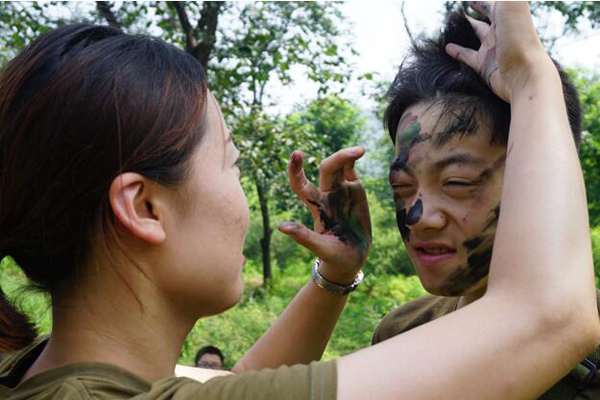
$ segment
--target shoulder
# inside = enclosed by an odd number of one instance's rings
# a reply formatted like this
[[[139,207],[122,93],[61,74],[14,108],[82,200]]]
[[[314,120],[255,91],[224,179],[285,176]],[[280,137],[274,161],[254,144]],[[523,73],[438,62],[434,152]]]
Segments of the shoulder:
[[[446,297],[430,295],[426,295],[403,304],[386,315],[378,325],[376,329],[371,344],[375,344],[407,331],[425,323],[440,317],[455,310],[458,302],[458,297]]]
[[[337,381],[337,370],[335,361],[329,361],[271,369],[249,372],[240,375],[228,374],[224,376],[202,376],[207,379],[204,383],[185,377],[172,377],[150,383],[131,373],[118,367],[106,364],[94,363],[71,364],[41,373],[14,387],[4,387],[0,384],[0,398],[13,399],[44,399],[48,398],[104,400],[123,399],[147,400],[154,399],[187,399],[208,398],[216,400],[235,398],[242,398],[250,400],[267,398],[289,400],[312,398],[316,400],[332,400],[336,399]]]
[[[251,371],[240,374],[230,374],[210,378],[203,383],[187,378],[171,378],[154,383],[151,390],[144,399],[164,398],[164,393],[171,391],[177,391],[177,399],[198,398],[202,396],[212,399],[229,399],[233,398],[256,399],[275,399],[298,400],[310,398],[316,400],[336,400],[337,382],[337,369],[335,361],[326,362],[314,362],[309,365],[284,366],[274,369],[265,369],[257,371]]]

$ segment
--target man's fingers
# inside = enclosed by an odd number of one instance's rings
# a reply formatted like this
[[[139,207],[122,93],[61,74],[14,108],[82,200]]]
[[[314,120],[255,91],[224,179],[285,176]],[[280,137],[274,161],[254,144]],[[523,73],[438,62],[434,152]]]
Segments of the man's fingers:
[[[477,65],[477,51],[467,48],[452,43],[446,44],[446,51],[450,56],[463,62],[476,71],[479,71],[479,67]]]
[[[471,17],[469,15],[465,14],[466,19],[467,19],[473,28],[477,36],[481,43],[483,43],[490,29],[490,25],[484,22]]]
[[[322,191],[329,191],[340,178],[340,174],[342,174],[345,165],[349,163],[353,163],[365,153],[365,148],[361,146],[357,146],[355,147],[343,149],[324,159],[319,166],[319,189]]]
[[[491,20],[492,12],[492,2],[482,1],[471,1],[473,2],[469,2],[469,6],[474,10]]]

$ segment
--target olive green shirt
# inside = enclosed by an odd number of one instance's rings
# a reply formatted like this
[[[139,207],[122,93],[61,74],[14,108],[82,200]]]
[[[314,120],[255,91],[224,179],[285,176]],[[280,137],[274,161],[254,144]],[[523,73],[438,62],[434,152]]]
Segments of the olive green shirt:
[[[427,295],[405,303],[385,316],[376,329],[372,339],[372,344],[375,344],[407,331],[425,323],[441,317],[456,310],[458,303],[459,297],[444,297]],[[597,370],[591,381],[582,389],[577,391],[573,400],[600,400],[600,371]],[[543,399],[561,400],[565,399],[565,396],[555,395],[553,391],[553,395],[545,394]],[[598,307],[600,311],[600,291],[597,291],[597,297]],[[563,381],[570,379],[569,377],[564,377]]]
[[[216,400],[227,399],[286,399],[334,400],[336,396],[337,374],[335,361],[321,362],[314,362],[309,365],[284,366],[279,368],[248,372],[244,374],[213,378],[203,383],[187,378],[170,377],[151,383],[117,366],[99,363],[78,363],[50,369],[21,382],[21,378],[39,355],[46,343],[47,339],[41,339],[30,346],[11,355],[0,364],[0,398],[9,400],[26,399],[38,400],[47,399],[59,399],[63,400],[78,399],[131,399],[142,400],[149,399],[164,400],[212,399]]]

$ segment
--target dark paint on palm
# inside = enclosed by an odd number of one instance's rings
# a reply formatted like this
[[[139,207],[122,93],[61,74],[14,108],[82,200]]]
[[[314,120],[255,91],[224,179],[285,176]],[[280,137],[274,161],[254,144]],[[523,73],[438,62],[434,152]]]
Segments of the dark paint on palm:
[[[313,205],[318,209],[320,219],[326,232],[331,232],[341,241],[357,248],[361,253],[369,250],[372,239],[372,234],[367,202],[366,195],[361,184],[357,182],[348,182],[343,184],[337,183],[329,193],[322,200],[308,199],[308,202]]]

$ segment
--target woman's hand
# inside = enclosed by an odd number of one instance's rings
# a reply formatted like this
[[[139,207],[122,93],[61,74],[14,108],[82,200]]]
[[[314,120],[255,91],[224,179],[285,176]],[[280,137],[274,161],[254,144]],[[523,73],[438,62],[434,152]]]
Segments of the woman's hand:
[[[369,210],[365,191],[354,169],[354,162],[366,153],[363,146],[340,150],[322,161],[319,167],[319,188],[307,180],[303,168],[303,154],[299,151],[293,152],[288,168],[290,185],[293,191],[308,207],[314,217],[314,231],[307,228],[296,222],[285,222],[278,226],[280,230],[311,251],[323,261],[320,268],[321,274],[331,281],[340,284],[350,284],[366,260],[370,251],[372,236]]]
[[[482,44],[479,50],[468,49],[455,44],[448,44],[445,49],[449,55],[464,62],[480,74],[497,96],[507,102],[511,103],[511,92],[524,86],[532,73],[537,73],[539,63],[549,63],[553,66],[541,43],[535,30],[527,2],[471,2],[470,7],[490,20],[492,25],[467,17]]]

